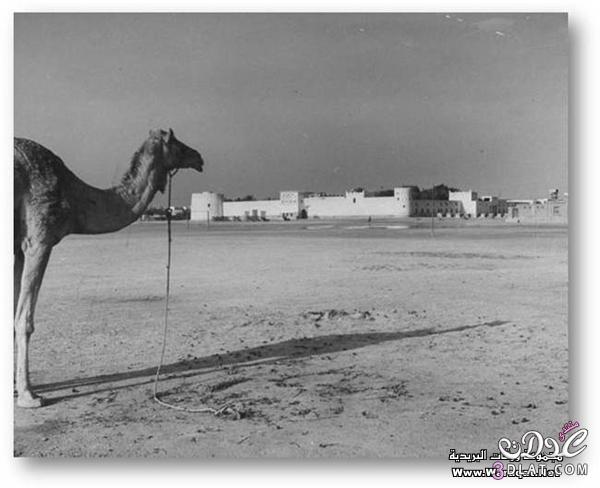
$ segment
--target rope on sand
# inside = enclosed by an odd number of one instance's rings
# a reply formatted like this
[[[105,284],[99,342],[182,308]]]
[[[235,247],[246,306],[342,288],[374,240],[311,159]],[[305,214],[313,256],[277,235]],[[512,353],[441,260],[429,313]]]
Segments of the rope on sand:
[[[167,235],[168,239],[167,252],[166,279],[164,322],[161,354],[154,381],[153,399],[159,404],[165,407],[176,410],[191,413],[209,413],[218,416],[232,415],[237,421],[241,418],[240,414],[231,403],[224,404],[215,408],[210,406],[194,407],[189,407],[173,404],[161,399],[158,393],[158,385],[161,370],[164,364],[164,359],[166,347],[169,322],[168,320],[169,310],[170,286],[171,246],[172,239],[171,234],[171,197],[172,179],[178,170],[175,170],[168,173],[168,199],[167,222]]]

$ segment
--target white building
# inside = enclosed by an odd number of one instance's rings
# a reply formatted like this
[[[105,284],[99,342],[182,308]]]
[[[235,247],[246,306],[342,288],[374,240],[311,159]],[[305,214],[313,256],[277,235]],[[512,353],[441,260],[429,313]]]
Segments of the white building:
[[[405,193],[404,188],[396,188],[394,191],[394,196],[378,197],[367,196],[363,190],[356,190],[348,191],[342,196],[308,196],[304,198],[304,208],[309,217],[334,217],[373,216],[387,216],[408,217],[410,213],[409,197]]]
[[[478,196],[477,192],[470,190],[465,191],[449,191],[449,200],[460,202],[462,206],[461,212],[465,215],[470,216],[477,216],[477,208]]]
[[[496,196],[483,196],[478,199],[478,193],[471,190],[465,191],[449,191],[449,200],[461,202],[462,207],[461,214],[471,217],[480,217],[503,216],[507,214],[508,210],[507,201]]]
[[[558,189],[549,189],[549,198],[543,198],[532,200],[508,200],[508,221],[523,223],[551,223],[564,224],[568,223],[569,205],[567,192],[561,197]]]
[[[414,186],[395,187],[392,196],[369,196],[362,190],[352,190],[338,196],[329,196],[309,194],[293,191],[281,191],[278,200],[225,201],[222,194],[207,192],[192,195],[191,220],[203,220],[220,217],[250,220],[294,219],[300,217],[318,218],[323,217],[426,217],[433,216],[452,217],[467,216],[474,217],[504,215],[507,211],[506,201],[493,196],[487,196],[479,199],[475,191],[450,191],[448,200],[436,200],[418,199],[418,188]]]
[[[209,192],[203,192],[201,193],[193,193],[191,199],[191,220],[211,220],[216,217],[218,218],[224,216],[224,210],[223,206],[224,198],[224,194]]]

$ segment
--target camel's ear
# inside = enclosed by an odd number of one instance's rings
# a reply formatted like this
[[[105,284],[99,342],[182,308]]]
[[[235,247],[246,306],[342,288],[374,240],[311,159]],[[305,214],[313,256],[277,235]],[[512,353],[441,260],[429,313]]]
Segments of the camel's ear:
[[[173,130],[170,127],[167,133],[163,135],[163,139],[167,144],[170,143],[174,136]]]

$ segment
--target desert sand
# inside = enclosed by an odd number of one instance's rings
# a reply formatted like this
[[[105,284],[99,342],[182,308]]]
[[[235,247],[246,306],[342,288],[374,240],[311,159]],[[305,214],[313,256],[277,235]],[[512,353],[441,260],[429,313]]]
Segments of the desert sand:
[[[170,323],[164,373],[158,389],[166,401],[191,407],[232,402],[241,418],[179,412],[165,408],[152,401],[153,381],[162,340],[166,253],[166,223],[138,223],[116,234],[68,237],[54,249],[40,296],[31,351],[33,389],[47,397],[49,405],[35,410],[15,409],[14,451],[16,456],[270,457],[446,457],[450,448],[468,452],[495,448],[500,437],[518,438],[530,428],[555,437],[568,416],[568,229],[563,226],[523,226],[481,221],[438,221],[432,237],[428,221],[395,222],[335,221],[314,220],[291,222],[190,224],[174,223]]]

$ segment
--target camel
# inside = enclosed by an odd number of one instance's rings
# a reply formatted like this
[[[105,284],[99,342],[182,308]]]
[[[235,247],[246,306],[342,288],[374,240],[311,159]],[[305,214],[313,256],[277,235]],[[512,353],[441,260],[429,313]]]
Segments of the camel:
[[[153,130],[132,158],[129,168],[117,186],[107,189],[99,189],[86,184],[68,169],[60,158],[33,140],[14,138],[14,309],[15,325],[17,406],[30,408],[44,405],[43,398],[33,393],[29,380],[28,357],[29,342],[34,329],[34,314],[39,291],[52,249],[68,234],[99,234],[117,231],[136,221],[149,205],[157,191],[164,192],[169,172],[188,167],[202,172],[203,159],[197,151],[178,141],[170,128],[169,131]]]

